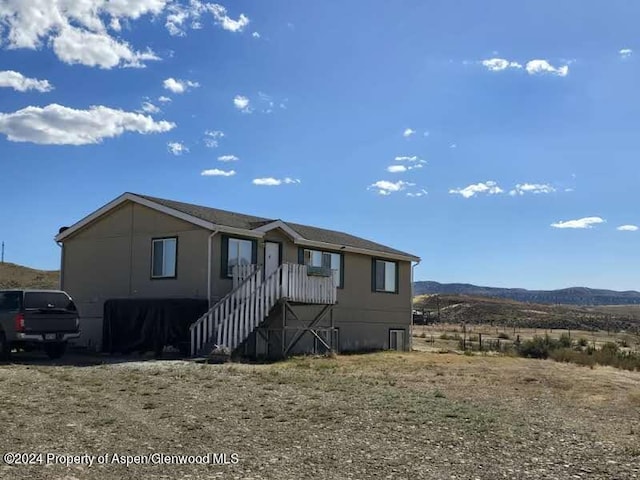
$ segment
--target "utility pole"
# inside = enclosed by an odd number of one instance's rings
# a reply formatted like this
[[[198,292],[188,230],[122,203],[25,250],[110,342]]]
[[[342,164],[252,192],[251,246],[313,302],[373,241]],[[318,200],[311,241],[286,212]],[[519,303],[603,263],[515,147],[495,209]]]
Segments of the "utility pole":
[[[1,254],[0,263],[4,264],[4,257],[5,245],[4,241],[2,241],[1,248]]]

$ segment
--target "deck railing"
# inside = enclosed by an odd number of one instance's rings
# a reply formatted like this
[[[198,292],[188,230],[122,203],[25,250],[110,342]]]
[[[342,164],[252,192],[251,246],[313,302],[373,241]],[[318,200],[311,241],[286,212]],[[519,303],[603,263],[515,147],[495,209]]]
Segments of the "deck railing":
[[[233,351],[244,341],[269,314],[271,310],[280,299],[286,299],[293,302],[316,304],[336,304],[337,293],[333,277],[308,276],[306,265],[282,264],[266,279],[262,282],[262,267],[257,267],[229,293],[191,326],[191,355],[197,355],[207,344]]]
[[[232,268],[233,289],[236,289],[244,280],[252,275],[260,266],[253,264],[247,265],[234,265]]]

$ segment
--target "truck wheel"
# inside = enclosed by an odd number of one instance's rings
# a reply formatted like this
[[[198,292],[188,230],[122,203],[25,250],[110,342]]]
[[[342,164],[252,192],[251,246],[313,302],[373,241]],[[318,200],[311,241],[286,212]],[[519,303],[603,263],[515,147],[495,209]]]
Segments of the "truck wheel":
[[[11,350],[5,334],[4,332],[0,331],[0,361],[6,361],[10,360],[10,356]]]
[[[44,350],[47,355],[51,359],[57,359],[61,358],[64,354],[66,350],[67,344],[66,342],[55,342],[51,343],[44,343]]]

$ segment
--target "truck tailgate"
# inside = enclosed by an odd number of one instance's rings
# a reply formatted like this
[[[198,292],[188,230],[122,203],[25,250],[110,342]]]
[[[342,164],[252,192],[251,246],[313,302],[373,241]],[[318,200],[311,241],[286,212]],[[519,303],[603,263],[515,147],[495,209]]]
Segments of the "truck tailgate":
[[[26,310],[24,316],[24,333],[47,333],[52,332],[61,333],[74,332],[78,331],[78,326],[77,322],[78,314],[75,312],[70,312],[54,310],[47,311],[41,310],[36,310],[32,311]]]

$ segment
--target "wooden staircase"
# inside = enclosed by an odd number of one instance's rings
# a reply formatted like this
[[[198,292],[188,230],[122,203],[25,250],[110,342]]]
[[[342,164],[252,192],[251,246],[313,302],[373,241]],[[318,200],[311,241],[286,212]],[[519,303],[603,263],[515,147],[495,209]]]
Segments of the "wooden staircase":
[[[190,326],[191,356],[207,356],[216,350],[230,354],[240,346],[268,316],[270,312],[279,301],[284,299],[295,303],[332,305],[336,303],[337,292],[333,276],[309,276],[306,265],[283,263],[265,280],[262,267],[246,269],[247,276],[242,280],[234,281],[235,288],[211,308],[206,313]]]

